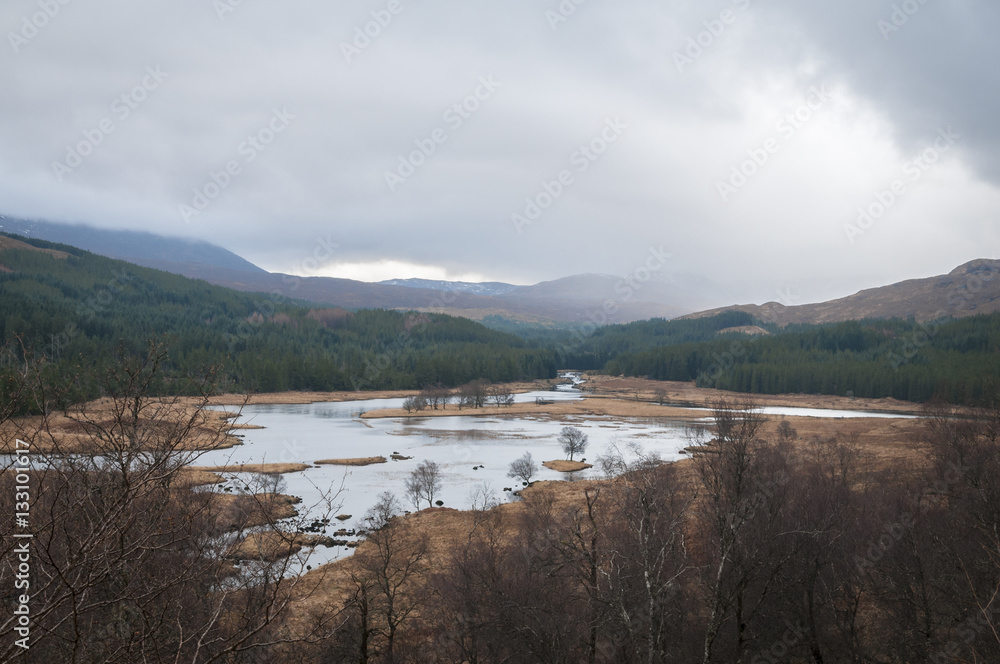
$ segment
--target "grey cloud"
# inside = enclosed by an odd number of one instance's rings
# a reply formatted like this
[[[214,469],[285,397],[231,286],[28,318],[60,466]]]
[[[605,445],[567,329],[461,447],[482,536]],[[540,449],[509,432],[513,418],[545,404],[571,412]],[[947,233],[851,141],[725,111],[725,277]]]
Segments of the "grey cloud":
[[[989,193],[1000,173],[997,129],[997,8],[982,1],[958,5],[929,0],[886,41],[876,23],[891,14],[893,2],[629,2],[587,1],[552,29],[547,11],[558,11],[559,2],[454,3],[400,0],[401,10],[348,62],[342,46],[390,6],[388,0],[333,3],[297,0],[278,5],[246,1],[219,20],[211,2],[133,4],[70,1],[18,51],[0,49],[0,89],[9,91],[0,112],[0,208],[11,214],[189,235],[221,244],[260,263],[290,269],[311,253],[317,237],[335,236],[343,261],[401,260],[516,281],[548,279],[579,272],[627,273],[651,246],[666,245],[676,257],[671,269],[700,273],[722,282],[752,286],[755,299],[774,299],[775,291],[795,285],[806,299],[843,293],[884,280],[920,276],[996,250],[997,231],[981,222],[997,212]],[[952,124],[964,137],[947,162],[968,167],[957,191],[977,192],[976,200],[956,201],[946,219],[916,205],[939,185],[921,185],[857,245],[845,243],[841,228],[893,168],[881,163],[860,188],[855,171],[870,166],[869,146],[860,143],[841,153],[805,154],[790,141],[732,203],[722,204],[715,186],[808,91],[822,82],[883,115],[890,140],[903,155],[922,149],[939,126]],[[510,221],[563,170],[571,170],[575,181],[521,234]],[[116,127],[62,183],[52,165],[108,116]],[[600,134],[605,121],[618,116],[630,127],[582,173],[571,162],[574,151]],[[205,210],[186,224],[178,212],[232,160],[240,169]],[[394,193],[385,177],[437,129],[447,137]],[[123,119],[110,106],[157,65],[170,75]],[[503,84],[458,126],[450,125],[444,114],[490,75]],[[728,9],[734,18],[683,72],[673,58]],[[266,127],[275,108],[296,116],[251,162],[239,146]],[[16,0],[0,7],[0,31],[18,33],[23,18],[39,11],[37,1]],[[773,108],[752,108],[747,100],[765,98],[774,87]]]

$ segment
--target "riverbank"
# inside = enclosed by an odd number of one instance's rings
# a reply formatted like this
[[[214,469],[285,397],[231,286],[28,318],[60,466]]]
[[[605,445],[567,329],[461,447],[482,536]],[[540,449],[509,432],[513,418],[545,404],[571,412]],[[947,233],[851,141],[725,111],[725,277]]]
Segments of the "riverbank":
[[[413,412],[400,408],[371,410],[361,414],[362,419],[403,418],[424,418],[462,416],[484,417],[505,416],[533,416],[557,419],[582,416],[599,417],[647,418],[652,417],[686,420],[692,420],[705,417],[705,412],[676,406],[662,406],[654,403],[638,402],[611,396],[587,394],[578,400],[549,402],[540,405],[533,402],[517,403],[504,407],[488,406],[481,408],[459,408],[455,403],[437,410],[429,409]]]
[[[739,393],[709,388],[697,387],[694,382],[658,381],[647,379],[585,374],[586,382],[580,386],[584,394],[618,398],[638,402],[661,402],[677,406],[709,407],[721,400],[731,401],[748,399],[760,406],[778,406],[842,410],[853,410],[920,415],[924,408],[922,404],[887,398],[873,399],[831,395],[788,394],[771,395]]]
[[[661,418],[682,421],[699,421],[708,415],[701,408],[710,408],[721,400],[735,401],[750,400],[761,406],[768,406],[865,411],[917,415],[922,412],[922,405],[893,399],[866,399],[827,395],[751,395],[697,387],[693,383],[665,382],[643,379],[584,374],[585,382],[580,385],[581,398],[576,400],[516,403],[505,407],[488,406],[480,409],[459,408],[453,403],[442,408],[408,412],[402,408],[369,410],[360,416],[367,420],[385,418],[427,418],[461,416],[490,417],[500,416],[557,419],[580,417],[636,418]],[[231,421],[243,405],[302,404],[405,398],[419,393],[411,391],[350,392],[289,392],[246,395],[221,395],[209,398],[208,405],[234,408],[203,411],[184,449],[192,450],[230,448],[240,444],[239,430],[259,428],[253,424],[242,424]],[[106,421],[111,414],[110,401],[99,400],[75,409],[77,414],[53,413],[45,423],[40,417],[17,418],[0,426],[0,453],[4,446],[3,441],[11,441],[16,437],[38,441],[34,449],[44,452],[58,445],[66,452],[85,452],[91,436],[81,424],[81,412],[96,421]],[[200,401],[194,397],[160,402],[160,415],[167,414],[170,421],[179,422],[195,415]],[[558,379],[516,383],[507,386],[516,394],[552,390],[568,381]],[[220,439],[216,431],[226,434]]]
[[[405,398],[419,394],[418,390],[384,390],[380,391],[349,391],[315,392],[292,391],[284,392],[251,394],[247,395],[231,394],[214,396],[209,399],[209,405],[230,406],[240,406],[245,403],[255,405],[278,404],[303,404]],[[558,379],[511,383],[506,385],[515,393],[522,393],[554,389],[555,385],[565,382]]]
[[[17,438],[30,442],[33,453],[88,454],[102,453],[110,438],[123,435],[116,420],[128,420],[127,407],[106,398],[75,406],[67,411],[49,413],[48,417],[28,416],[13,418],[0,424],[0,453],[12,453]],[[151,398],[143,404],[140,420],[160,427],[162,435],[148,437],[161,445],[169,445],[173,451],[191,452],[233,448],[243,441],[237,431],[260,428],[255,425],[239,424],[230,421],[236,413],[201,408],[204,403],[194,398],[161,399]]]

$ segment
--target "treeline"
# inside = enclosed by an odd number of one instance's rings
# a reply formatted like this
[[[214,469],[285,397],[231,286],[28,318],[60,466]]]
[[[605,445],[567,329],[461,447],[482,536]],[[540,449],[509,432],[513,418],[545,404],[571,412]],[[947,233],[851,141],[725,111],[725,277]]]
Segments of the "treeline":
[[[479,378],[497,382],[556,377],[556,355],[551,351],[512,335],[488,329],[472,321],[440,315],[374,310],[317,309],[279,296],[244,293],[102,257],[70,247],[24,239],[35,245],[68,253],[63,259],[39,251],[6,249],[0,255],[0,370],[9,372],[27,357],[45,358],[49,377],[74,386],[66,398],[80,400],[98,396],[99,386],[85,379],[85,367],[100,373],[124,354],[140,354],[150,339],[163,339],[170,350],[154,389],[164,394],[173,391],[184,377],[217,367],[221,389],[244,391],[418,389],[427,385],[457,386]]]
[[[714,316],[690,319],[654,319],[618,325],[611,325],[598,328],[585,338],[582,334],[566,335],[558,343],[557,347],[562,353],[568,367],[584,370],[600,370],[614,359],[666,346],[704,342],[716,340],[723,331],[732,328],[762,324],[751,315],[740,311],[729,311]]]
[[[221,390],[242,391],[418,389],[428,386],[453,387],[481,379],[496,383],[554,377],[558,367],[677,381],[696,381],[700,386],[752,393],[805,393],[884,397],[923,402],[937,396],[955,403],[975,404],[991,391],[994,376],[1000,376],[1000,314],[924,323],[907,320],[874,320],[780,328],[736,310],[698,319],[644,321],[592,330],[541,328],[489,319],[495,330],[465,319],[398,311],[325,309],[279,296],[243,293],[101,257],[71,247],[25,239],[39,248],[66,252],[66,259],[31,250],[4,249],[0,256],[0,380],[28,356],[46,359],[48,375],[73,386],[66,397],[80,401],[99,395],[99,387],[83,378],[82,368],[102,369],[124,353],[141,353],[148,339],[165,339],[171,351],[156,388],[161,393],[174,392],[181,377],[218,368]],[[751,337],[733,329],[753,325],[771,334]]]
[[[750,336],[740,333],[716,334],[712,341],[679,341],[692,321],[650,322],[619,326],[599,331],[583,345],[599,360],[606,359],[600,369],[612,375],[644,376],[658,380],[697,381],[699,386],[762,394],[795,393],[830,394],[877,398],[888,397],[924,403],[936,396],[955,403],[976,404],[990,394],[1000,373],[1000,313],[927,323],[910,320],[861,320],[818,326],[794,326],[767,336]],[[730,328],[731,319],[709,319],[701,320],[705,330]],[[674,326],[680,327],[678,333],[663,336],[664,344],[658,343],[650,331]],[[615,356],[614,348],[631,348]]]

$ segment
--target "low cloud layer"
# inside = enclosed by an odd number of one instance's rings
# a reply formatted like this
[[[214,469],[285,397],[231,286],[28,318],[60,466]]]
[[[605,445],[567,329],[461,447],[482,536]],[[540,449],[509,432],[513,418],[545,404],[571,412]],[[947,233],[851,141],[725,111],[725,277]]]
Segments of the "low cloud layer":
[[[940,273],[972,258],[997,256],[1000,167],[998,5],[985,2],[847,0],[836,3],[734,1],[657,3],[566,0],[451,3],[432,0],[267,3],[244,0],[139,3],[125,6],[105,0],[10,0],[0,10],[0,87],[0,213],[191,236],[220,244],[269,269],[300,272],[318,244],[338,247],[316,273],[365,275],[365,265],[390,263],[405,272],[528,283],[582,272],[629,273],[652,247],[667,247],[674,271],[699,274],[732,288],[736,298],[809,301],[901,279]]]

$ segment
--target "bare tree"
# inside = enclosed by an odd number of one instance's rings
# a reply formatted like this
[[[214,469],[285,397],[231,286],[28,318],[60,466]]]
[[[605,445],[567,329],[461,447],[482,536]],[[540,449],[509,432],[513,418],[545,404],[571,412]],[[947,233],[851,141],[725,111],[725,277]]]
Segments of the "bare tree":
[[[779,444],[786,444],[798,439],[798,434],[795,428],[793,428],[789,422],[783,419],[779,424],[777,431]]]
[[[636,450],[635,459],[630,461],[615,447],[600,458],[602,467],[613,470],[617,479],[608,485],[605,505],[607,512],[604,534],[608,541],[614,542],[614,551],[602,569],[604,586],[601,597],[609,606],[606,633],[612,661],[656,662],[669,661],[668,653],[674,652],[674,659],[685,660],[677,646],[684,631],[686,587],[694,573],[694,564],[688,555],[686,531],[693,497],[680,480],[675,466],[663,464],[659,457]]]
[[[706,535],[709,569],[705,575],[708,615],[702,658],[703,664],[709,664],[713,658],[713,650],[722,628],[730,616],[736,628],[734,662],[743,659],[747,645],[749,619],[760,607],[761,595],[751,596],[751,587],[758,581],[772,579],[761,565],[766,557],[767,537],[761,537],[780,503],[788,477],[771,468],[771,448],[760,434],[766,419],[752,401],[736,404],[720,401],[713,411],[716,438],[703,446],[695,453],[695,463],[704,495],[702,502],[702,517]]]
[[[364,610],[378,616],[381,623],[380,629],[384,643],[383,661],[389,664],[396,663],[396,644],[399,630],[419,608],[422,602],[421,584],[426,576],[427,535],[419,533],[399,515],[401,511],[398,500],[391,492],[382,492],[378,501],[366,514],[361,523],[366,539],[356,554],[359,570],[355,588],[366,588]],[[367,661],[370,640],[365,640],[361,661]],[[364,627],[368,639],[372,633],[372,625]]]
[[[669,395],[666,389],[659,389],[655,391],[654,397],[656,401],[659,405],[666,405],[669,401]]]
[[[482,379],[478,379],[462,385],[458,389],[459,407],[478,408],[482,408],[486,403],[488,396],[488,382]]]
[[[289,555],[300,543],[296,523],[278,523],[277,508],[283,499],[275,494],[228,496],[212,491],[194,491],[185,469],[206,451],[226,441],[230,424],[206,410],[213,375],[180,387],[198,397],[182,399],[151,396],[167,352],[154,343],[143,356],[122,353],[103,377],[104,400],[66,412],[55,425],[47,406],[27,438],[31,440],[31,586],[26,590],[32,609],[31,657],[36,661],[124,663],[139,661],[217,662],[264,655],[286,645],[314,643],[333,631],[333,612],[323,611],[303,630],[279,629],[294,602],[314,592],[318,578],[307,581],[296,572],[304,559]],[[0,615],[0,661],[11,661],[21,651],[12,635],[17,622]],[[0,558],[11,561],[12,523],[0,523]],[[0,472],[0,509],[8,506],[10,473]],[[52,395],[41,377],[31,400],[46,405]],[[265,538],[275,545],[258,553],[247,543]]]
[[[588,436],[576,427],[563,427],[561,430],[557,440],[562,446],[563,451],[568,457],[572,461],[577,454],[581,455],[584,454],[588,445]]]
[[[532,477],[538,473],[538,466],[536,465],[530,452],[526,452],[523,456],[517,459],[510,464],[507,476],[511,478],[522,480],[525,484],[530,483]]]
[[[403,407],[408,413],[416,411],[418,412],[424,410],[428,407],[428,403],[425,397],[422,394],[406,398],[403,403]]]
[[[419,464],[405,481],[405,486],[407,494],[416,509],[419,509],[420,500],[427,500],[429,507],[433,506],[435,496],[442,487],[442,482],[440,476],[440,467],[434,461],[426,460]]]
[[[426,401],[427,406],[435,410],[442,409],[446,409],[447,404],[451,401],[452,396],[451,392],[446,388],[438,385],[436,386],[425,386],[419,395]]]
[[[511,406],[514,402],[514,395],[510,387],[503,385],[492,385],[487,388],[488,399],[497,407]]]

